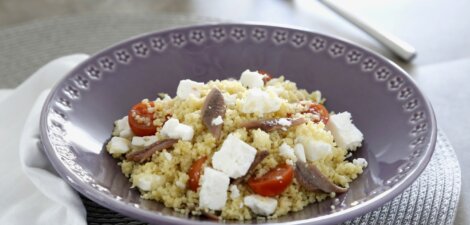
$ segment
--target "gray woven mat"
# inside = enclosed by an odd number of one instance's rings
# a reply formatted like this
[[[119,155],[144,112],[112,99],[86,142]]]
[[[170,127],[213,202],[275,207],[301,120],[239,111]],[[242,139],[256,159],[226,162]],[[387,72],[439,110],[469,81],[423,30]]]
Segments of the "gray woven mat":
[[[139,34],[175,27],[221,21],[216,19],[194,16],[116,13],[94,13],[90,14],[82,14],[75,16],[61,17],[57,17],[45,20],[41,20],[10,28],[0,29],[0,89],[16,87],[38,68],[53,59],[64,55],[76,53],[83,53],[92,54],[115,43]]]
[[[141,15],[117,13],[101,14],[103,13],[66,17],[59,17],[0,30],[0,80],[0,88],[12,88],[18,85],[38,68],[52,59],[63,55],[75,53],[86,53],[91,54],[116,42],[140,33],[180,26],[219,21],[207,18],[171,15]],[[461,174],[457,159],[454,151],[444,134],[439,133],[436,150],[429,165],[420,177],[405,191],[394,199],[377,210],[343,224],[453,224],[461,186]],[[87,220],[89,224],[145,224],[121,215],[102,207],[86,198],[82,197],[85,206],[87,210]]]
[[[416,181],[401,194],[380,208],[374,211],[350,221],[344,223],[345,225],[368,224],[430,224],[453,224],[457,208],[460,193],[461,183],[461,171],[454,150],[445,135],[439,131],[435,152],[429,164],[425,170]]]

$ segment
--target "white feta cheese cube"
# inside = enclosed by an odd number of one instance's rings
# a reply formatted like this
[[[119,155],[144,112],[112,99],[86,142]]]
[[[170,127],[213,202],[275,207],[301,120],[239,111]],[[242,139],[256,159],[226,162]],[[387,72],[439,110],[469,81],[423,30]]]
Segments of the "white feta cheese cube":
[[[264,86],[264,80],[263,82],[264,75],[261,74],[256,71],[245,70],[241,75],[240,80],[241,84],[249,88],[259,88]]]
[[[140,189],[144,191],[149,191],[153,188],[151,187],[157,187],[163,184],[165,181],[164,177],[158,175],[152,174],[138,174],[137,176],[133,178],[134,184],[136,186]]]
[[[262,91],[262,90],[258,88],[249,89],[246,93],[246,97],[244,99],[242,110],[243,113],[253,113],[262,114],[266,113],[275,112],[279,110],[283,101],[283,100],[278,97],[275,93],[271,92]]]
[[[173,118],[169,118],[164,124],[161,130],[160,129],[161,134],[168,137],[176,135],[174,133],[174,132],[177,126],[180,124],[178,119]]]
[[[229,106],[235,105],[236,104],[236,100],[237,98],[236,94],[229,95],[229,94],[224,93],[223,95],[225,104]]]
[[[128,152],[130,149],[130,144],[129,140],[121,137],[112,137],[110,141],[108,142],[107,146],[109,153],[114,154],[122,154]]]
[[[230,188],[229,188],[231,195],[230,193],[230,198],[233,199],[235,199],[239,197],[240,196],[240,192],[237,186],[235,185],[230,185]]]
[[[221,172],[208,167],[204,168],[204,173],[201,179],[201,188],[199,194],[199,203],[201,208],[207,208],[215,210],[219,210],[224,207],[227,199],[227,192],[230,182],[230,178],[225,174]]]
[[[359,129],[352,123],[351,118],[351,114],[348,112],[344,112],[332,115],[331,114],[327,124],[327,128],[332,134],[335,140],[339,147],[349,150],[355,150],[362,145],[363,135]]]
[[[309,161],[313,161],[321,159],[327,156],[328,155],[332,154],[332,146],[329,144],[325,142],[321,141],[317,141],[310,139],[309,141],[308,139],[304,145],[305,155],[307,160]]]
[[[301,143],[297,143],[294,147],[294,152],[296,156],[296,158],[302,162],[306,162],[306,159],[304,147]]]
[[[200,92],[199,90],[202,86],[203,88],[204,83],[196,82],[189,79],[184,79],[186,80],[181,80],[177,88],[177,97],[181,98],[182,99],[186,99],[190,97],[191,95],[197,98],[201,97],[200,96]]]
[[[130,128],[128,129],[122,130],[119,134],[119,136],[125,138],[129,138],[133,136],[134,135],[131,129]]]
[[[358,158],[353,160],[353,164],[360,166],[364,168],[368,166],[368,162],[363,158]]]
[[[216,126],[222,124],[224,122],[221,116],[219,115],[218,117],[214,118],[211,122],[212,125]]]
[[[192,140],[194,133],[194,129],[190,126],[181,123],[180,124],[178,119],[172,118],[168,120],[167,120],[161,130],[160,129],[161,134],[169,138],[180,139],[185,140],[183,141],[188,141]]]
[[[149,146],[157,141],[157,137],[155,136],[145,136],[141,137],[137,136],[134,136],[131,142],[132,146],[137,147],[145,147]]]
[[[145,143],[145,141],[142,137],[136,136],[133,137],[131,142],[132,146],[137,147],[143,147]]]
[[[291,159],[292,161],[296,161],[297,158],[294,152],[294,149],[289,146],[288,144],[284,143],[279,147],[279,151],[280,155],[288,159]]]
[[[220,149],[213,156],[212,160],[212,164],[214,168],[223,172],[232,178],[237,178],[242,176],[246,174],[254,159],[256,154],[256,149],[241,140],[237,136],[230,134],[225,140]]]
[[[130,127],[128,120],[128,116],[126,116],[121,119],[115,121],[115,127],[113,133],[113,135],[118,136],[125,138],[129,138],[133,136],[134,135]]]
[[[189,141],[192,140],[194,134],[194,130],[191,126],[183,124],[179,124],[175,129],[176,137],[178,137],[185,141]]]
[[[263,215],[266,216],[270,215],[274,212],[276,208],[278,203],[276,199],[275,198],[265,197],[258,195],[249,195],[244,198],[244,204],[250,208],[253,212],[259,215]]]

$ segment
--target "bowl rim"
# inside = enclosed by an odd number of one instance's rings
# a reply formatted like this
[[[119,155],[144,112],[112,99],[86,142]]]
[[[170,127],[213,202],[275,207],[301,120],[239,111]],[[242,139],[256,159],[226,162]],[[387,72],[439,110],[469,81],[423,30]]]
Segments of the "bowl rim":
[[[135,35],[119,42],[113,44],[95,53],[75,67],[74,69],[86,64],[93,60],[95,57],[115,47],[137,39],[161,33],[173,32],[182,30],[221,26],[247,26],[251,27],[255,26],[276,29],[276,28],[321,35],[329,38],[338,40],[355,47],[369,54],[382,60],[402,74],[407,80],[408,84],[412,86],[423,97],[423,110],[429,113],[430,137],[425,144],[422,157],[417,162],[417,166],[411,169],[404,178],[385,191],[364,202],[358,204],[347,209],[330,214],[312,218],[287,222],[276,222],[272,223],[268,220],[266,224],[322,224],[339,223],[365,214],[378,208],[388,202],[401,193],[415,181],[424,170],[428,164],[434,152],[437,138],[437,124],[434,111],[430,102],[412,78],[405,70],[389,59],[369,49],[334,35],[320,33],[304,27],[282,24],[258,22],[249,22],[213,22],[195,25],[183,26],[167,29],[147,32]],[[99,204],[114,211],[133,218],[151,223],[158,222],[174,224],[220,224],[219,222],[207,221],[190,220],[174,216],[164,215],[158,213],[129,206],[128,203],[123,202],[103,194],[95,189],[90,189],[88,184],[81,181],[74,176],[70,176],[66,168],[55,155],[52,150],[53,148],[51,143],[47,136],[48,131],[47,126],[47,117],[50,103],[54,94],[65,80],[71,76],[74,70],[71,70],[52,88],[45,102],[41,111],[40,122],[40,139],[43,150],[54,168],[62,178],[71,186],[86,197]],[[233,220],[228,224],[237,224],[241,222]]]

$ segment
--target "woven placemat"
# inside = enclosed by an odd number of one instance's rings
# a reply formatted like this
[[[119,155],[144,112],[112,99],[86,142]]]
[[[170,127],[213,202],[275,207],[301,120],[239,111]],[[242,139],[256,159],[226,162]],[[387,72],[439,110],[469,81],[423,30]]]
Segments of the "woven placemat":
[[[65,55],[77,53],[81,53],[92,54],[111,45],[139,34],[177,27],[214,22],[221,22],[221,20],[197,16],[124,13],[97,13],[83,14],[72,16],[67,16],[53,17],[49,19],[36,21],[29,23],[0,30],[0,89],[13,88],[17,86],[40,67],[52,59]]]
[[[0,52],[8,54],[0,54],[0,88],[14,88],[24,80],[38,68],[52,59],[63,55],[75,53],[84,53],[91,54],[116,42],[141,33],[181,26],[221,21],[215,19],[191,16],[113,13],[100,13],[54,18],[35,22],[0,30]],[[461,171],[454,150],[443,133],[439,133],[436,150],[428,166],[418,179],[400,195],[380,208],[374,211],[350,221],[343,223],[348,225],[353,224],[453,224],[461,186]],[[87,220],[89,224],[146,224],[113,212],[83,197],[83,202],[87,210]]]
[[[428,225],[439,224],[453,224],[457,208],[460,193],[461,183],[461,173],[459,164],[454,150],[444,133],[440,132],[438,134],[436,148],[430,162],[424,171],[416,181],[401,194],[380,208],[374,211],[350,221],[343,223],[347,225],[372,224],[424,224]]]

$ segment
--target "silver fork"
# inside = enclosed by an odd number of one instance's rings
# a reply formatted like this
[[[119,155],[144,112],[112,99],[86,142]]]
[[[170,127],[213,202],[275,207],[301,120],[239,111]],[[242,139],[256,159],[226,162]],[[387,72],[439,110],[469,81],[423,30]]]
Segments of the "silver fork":
[[[412,46],[404,41],[393,35],[385,31],[379,29],[371,25],[360,19],[342,7],[335,3],[329,0],[318,0],[328,8],[356,26],[375,39],[391,51],[397,56],[401,59],[407,62],[411,61],[416,57],[417,53],[416,49]]]

